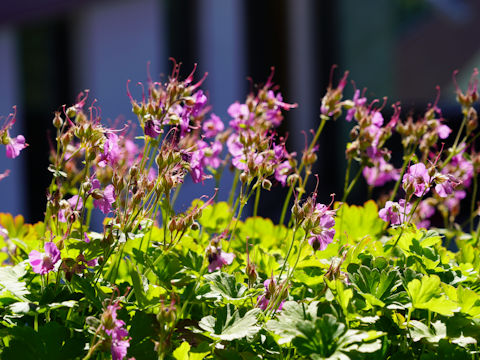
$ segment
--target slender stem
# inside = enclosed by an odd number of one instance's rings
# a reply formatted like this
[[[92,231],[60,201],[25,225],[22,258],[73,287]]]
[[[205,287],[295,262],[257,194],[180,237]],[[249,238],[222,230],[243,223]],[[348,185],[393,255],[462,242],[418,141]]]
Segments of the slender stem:
[[[474,220],[475,216],[473,216],[475,208],[475,202],[477,197],[478,183],[478,178],[477,176],[473,176],[473,186],[471,202],[470,207],[470,232],[473,236],[474,226]]]
[[[257,186],[255,198],[253,213],[253,217],[256,217],[257,215],[258,207],[260,198],[261,190],[261,186]]]
[[[238,183],[240,172],[237,168],[235,171],[235,172],[231,190],[229,196],[228,203],[231,208],[233,205],[233,201],[236,190],[237,185]]]
[[[398,191],[400,184],[401,183],[406,170],[407,166],[410,162],[415,152],[414,149],[409,155],[404,158],[404,162],[403,162],[401,170],[400,175],[396,182],[393,190],[391,195],[389,199],[389,201],[393,201]]]
[[[457,148],[460,138],[460,136],[466,123],[467,119],[467,115],[464,115],[461,125],[457,134],[453,145],[448,156],[442,164],[439,170],[442,170],[451,160],[456,154],[457,156]],[[466,137],[462,140],[462,142],[464,141]]]
[[[292,250],[295,239],[295,236],[298,229],[298,226],[296,225],[293,230],[293,232],[291,242],[288,250],[278,278],[280,282],[280,280],[282,275],[285,269],[285,267],[288,261],[288,259]]]
[[[348,160],[345,177],[344,181],[343,198],[346,198],[346,195],[349,181],[351,165],[352,164],[352,160],[350,157]]]
[[[362,173],[364,166],[360,166],[360,167],[351,183],[350,183],[343,196],[342,201],[343,202],[345,202],[346,201],[348,196],[352,190],[357,181]]]

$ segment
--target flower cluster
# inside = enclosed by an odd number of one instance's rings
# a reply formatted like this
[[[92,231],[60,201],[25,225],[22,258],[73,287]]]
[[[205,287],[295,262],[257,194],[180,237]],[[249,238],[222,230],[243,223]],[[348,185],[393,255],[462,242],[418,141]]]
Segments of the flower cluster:
[[[101,318],[101,325],[102,329],[107,336],[108,334],[108,339],[107,339],[110,343],[111,352],[113,360],[121,360],[125,358],[127,354],[127,350],[130,344],[129,343],[128,332],[125,328],[125,321],[117,319],[117,312],[120,308],[118,302],[107,306]]]
[[[334,219],[336,210],[331,210],[330,207],[320,203],[316,203],[316,197],[315,194],[311,196],[301,205],[296,202],[292,209],[292,213],[297,224],[302,226],[308,236],[308,241],[314,250],[325,250],[328,245],[332,242],[335,234],[335,219]]]
[[[286,184],[287,175],[292,168],[294,154],[290,154],[286,151],[283,139],[276,140],[273,129],[279,126],[283,119],[282,110],[287,111],[298,106],[294,104],[288,104],[284,102],[280,93],[276,91],[276,87],[272,84],[273,70],[271,75],[264,86],[255,93],[251,93],[244,103],[235,102],[228,108],[228,112],[231,117],[230,126],[233,130],[227,140],[227,146],[232,159],[232,165],[243,173],[242,179],[250,180],[256,177],[263,183],[264,188],[269,189],[269,181],[261,181],[273,175],[277,181],[284,185]]]

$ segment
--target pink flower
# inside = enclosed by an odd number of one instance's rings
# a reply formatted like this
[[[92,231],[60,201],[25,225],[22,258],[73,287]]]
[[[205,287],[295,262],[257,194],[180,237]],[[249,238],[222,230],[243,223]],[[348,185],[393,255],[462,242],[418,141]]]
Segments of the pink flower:
[[[317,220],[315,222],[315,227],[311,230],[310,237],[308,240],[309,244],[313,247],[314,251],[320,250],[321,251],[325,250],[328,245],[332,242],[335,234],[335,228],[334,230],[335,222],[334,217],[335,211],[331,210],[326,206],[322,204],[318,203],[315,207],[314,214]]]
[[[276,283],[274,279],[268,278],[270,279],[265,280],[264,284],[265,290],[265,294],[261,296],[257,299],[257,307],[261,308],[262,310],[266,310],[270,301],[275,293],[276,289]],[[285,300],[281,300],[277,310],[278,311],[282,310]]]
[[[376,161],[374,160],[374,167],[364,167],[362,174],[369,185],[377,187],[382,186],[389,181],[394,180],[398,180],[399,177],[398,170],[393,167],[392,165],[385,161],[381,155]]]
[[[115,194],[115,190],[114,186],[110,184],[110,185],[106,186],[102,193],[100,198],[94,198],[94,207],[101,210],[104,214],[108,214],[112,209],[112,204],[116,201]],[[92,188],[90,192],[91,193],[96,189],[100,189],[100,183],[98,179],[93,179],[92,184]]]
[[[407,216],[411,210],[411,206],[408,202],[407,204],[403,198],[398,202],[387,201],[384,208],[379,211],[379,217],[383,220],[387,222],[391,222],[391,224],[396,225],[400,224],[405,221]]]
[[[213,246],[209,246],[207,249],[207,254],[209,263],[208,268],[208,272],[212,272],[219,269],[225,265],[230,265],[235,257],[236,254],[223,252],[220,248],[217,248]]]
[[[35,250],[32,250],[29,255],[29,261],[32,267],[34,272],[38,274],[46,274],[54,269],[55,264],[60,260],[60,252],[56,246],[53,242],[47,242],[44,246],[45,253],[41,253]]]
[[[120,157],[120,148],[118,144],[119,139],[117,135],[113,133],[109,133],[107,136],[107,140],[105,141],[103,154],[101,154],[98,164],[100,167],[104,167],[108,164],[112,166],[116,164]]]
[[[418,163],[410,166],[407,172],[404,176],[402,181],[404,190],[408,193],[407,194],[412,192],[418,197],[423,196],[429,190],[430,184],[430,177],[426,168],[423,163]]]
[[[125,322],[121,320],[117,319],[117,311],[120,307],[117,302],[115,304],[107,306],[107,308],[102,315],[101,320],[102,326],[105,333],[111,337],[111,352],[113,360],[121,360],[125,358],[127,354],[127,350],[129,346],[130,338],[127,338],[129,332],[124,328]]]
[[[211,114],[210,118],[204,122],[202,128],[204,132],[205,137],[209,138],[210,137],[215,137],[218,133],[223,131],[224,129],[224,125],[220,118],[216,115],[215,114]]]
[[[83,207],[83,202],[82,198],[77,195],[73,195],[67,202],[69,206],[69,209],[65,209],[61,209],[58,214],[58,221],[63,222],[63,223],[67,222],[66,216],[67,210],[69,210],[69,212],[74,211],[78,211],[82,209]]]
[[[278,165],[275,170],[275,176],[274,174],[275,179],[281,183],[283,187],[284,186],[286,185],[286,181],[289,173],[292,168],[289,161],[287,160]]]
[[[448,138],[448,137],[452,130],[446,125],[442,124],[437,127],[437,133],[440,139],[444,139]]]
[[[360,91],[361,90],[357,89],[354,94],[353,101],[354,105],[351,109],[347,110],[346,121],[350,122],[353,118],[357,109],[357,107],[360,107],[365,105],[367,100],[365,97],[360,97]]]
[[[20,153],[20,151],[28,146],[29,145],[25,143],[25,138],[21,135],[19,135],[15,138],[11,138],[9,143],[6,146],[6,155],[7,157],[12,159],[17,157]]]
[[[230,126],[236,130],[240,130],[241,126],[245,125],[249,126],[251,122],[251,116],[247,104],[240,104],[239,102],[235,102],[229,106],[227,111],[229,115],[234,119],[230,121]]]
[[[9,175],[10,171],[10,170],[7,169],[7,170],[2,173],[0,173],[0,181],[7,177]]]

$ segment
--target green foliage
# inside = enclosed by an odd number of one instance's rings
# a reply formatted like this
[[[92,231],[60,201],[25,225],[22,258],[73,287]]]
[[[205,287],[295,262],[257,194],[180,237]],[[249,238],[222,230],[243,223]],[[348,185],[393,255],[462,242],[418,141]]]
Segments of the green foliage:
[[[160,353],[166,359],[188,360],[211,359],[387,359],[471,358],[477,355],[480,338],[480,288],[478,284],[479,250],[470,240],[458,240],[459,252],[453,253],[443,247],[441,233],[417,228],[412,225],[384,231],[384,222],[378,218],[378,209],[372,201],[361,206],[346,206],[337,212],[336,239],[323,251],[315,251],[306,243],[303,229],[296,231],[290,256],[287,260],[288,245],[293,236],[292,228],[276,226],[271,220],[257,217],[239,221],[217,240],[233,217],[229,205],[221,202],[205,206],[198,218],[199,227],[186,231],[177,244],[171,245],[169,230],[149,224],[124,236],[129,240],[116,244],[113,252],[105,244],[103,234],[89,233],[90,244],[85,243],[76,228],[62,251],[62,257],[69,257],[73,265],[81,253],[88,260],[100,257],[105,261],[93,267],[84,267],[67,279],[64,270],[52,272],[49,277],[33,274],[25,255],[33,249],[42,250],[41,234],[42,224],[26,225],[22,219],[1,215],[0,220],[19,249],[21,261],[0,268],[0,357],[7,359],[83,359],[106,308],[114,297],[123,306],[118,315],[126,324],[130,340],[127,356],[139,359],[157,359]],[[213,272],[208,271],[207,249],[214,238],[222,252],[234,254],[232,262]],[[99,357],[109,353],[109,342],[100,338]],[[281,310],[261,309],[260,303],[265,300],[278,304]],[[276,281],[267,290],[263,282],[273,277]]]

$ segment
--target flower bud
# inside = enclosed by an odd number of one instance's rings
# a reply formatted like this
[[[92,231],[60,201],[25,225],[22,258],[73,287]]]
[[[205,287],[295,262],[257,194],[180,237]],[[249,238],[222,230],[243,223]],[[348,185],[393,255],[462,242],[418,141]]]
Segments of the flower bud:
[[[60,249],[60,251],[63,250],[64,246],[64,240],[62,239],[60,240],[59,240],[56,244],[57,247],[59,251]]]
[[[170,232],[172,232],[176,230],[177,230],[177,223],[175,219],[176,218],[172,218],[169,222],[168,227]]]
[[[239,178],[242,183],[246,183],[248,180],[248,174],[246,172],[242,172],[239,177]]]
[[[62,127],[63,123],[63,119],[61,117],[60,112],[55,112],[55,116],[53,120],[53,124],[55,128],[60,129]]]
[[[71,107],[70,107],[66,110],[66,114],[68,118],[74,118],[76,116],[77,112],[76,108],[73,106]]]
[[[135,165],[134,165],[130,168],[129,172],[130,178],[135,178],[138,173],[138,167]]]

